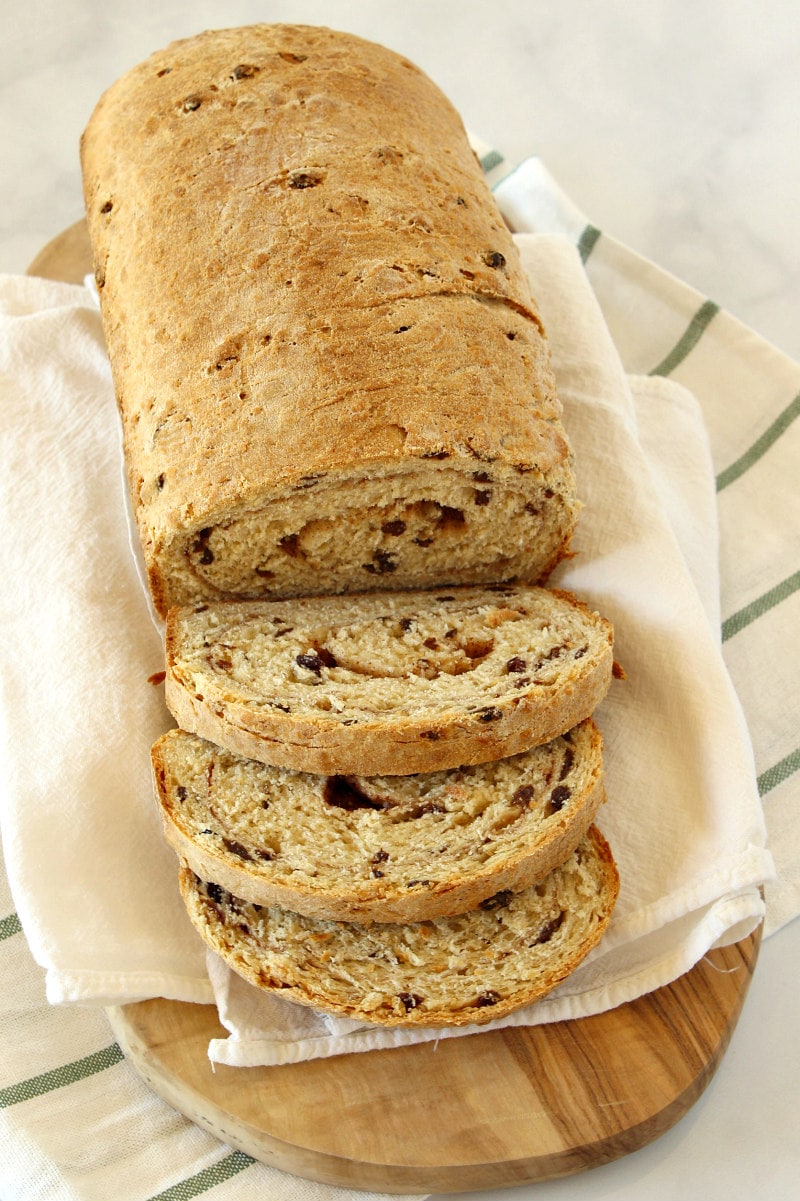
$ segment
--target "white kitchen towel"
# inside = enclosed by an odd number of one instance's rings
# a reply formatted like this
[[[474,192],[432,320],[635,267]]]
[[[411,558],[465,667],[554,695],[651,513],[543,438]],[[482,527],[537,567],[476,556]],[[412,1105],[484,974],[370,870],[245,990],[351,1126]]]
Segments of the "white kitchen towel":
[[[4,768],[0,794],[0,819],[7,870],[17,912],[36,961],[47,969],[48,997],[54,1002],[159,995],[190,1000],[210,1000],[203,956],[175,890],[174,857],[164,844],[152,799],[148,746],[170,724],[160,688],[147,680],[163,668],[163,644],[152,624],[129,544],[121,473],[118,422],[96,304],[86,288],[25,277],[7,277],[0,282],[0,380],[3,429],[0,512],[6,533],[0,553],[3,580],[0,607],[5,635],[0,656],[0,743]]]
[[[628,678],[614,685],[595,716],[604,734],[608,800],[598,818],[618,861],[622,884],[618,905],[605,939],[584,964],[547,998],[483,1028],[536,1024],[597,1013],[644,994],[686,972],[710,947],[743,938],[764,914],[760,887],[771,875],[749,738],[719,647],[714,483],[708,444],[698,406],[684,388],[669,381],[626,377],[576,253],[561,237],[520,235],[517,240],[550,336],[558,384],[572,441],[585,507],[573,546],[576,555],[556,570],[551,582],[572,589],[615,622],[615,652]],[[246,1067],[470,1034],[481,1028],[390,1030],[298,1012],[295,1004],[267,996],[241,981],[210,954],[209,967],[221,1020],[230,1037],[211,1042],[212,1060]],[[665,413],[669,413],[670,440],[662,444]],[[643,445],[657,451],[652,467]]]
[[[173,855],[164,845],[151,795],[148,747],[170,722],[156,683],[163,653],[128,543],[116,419],[96,308],[87,290],[12,278],[4,290],[6,407],[10,431],[2,516],[15,537],[6,546],[4,618],[8,635],[1,684],[6,779],[2,796],[3,840],[17,911],[36,960],[47,969],[49,999],[115,1002],[150,995],[209,1001],[212,994],[203,952],[177,896]],[[694,476],[696,506],[709,510],[710,476],[706,441],[690,396],[664,381],[646,381],[651,399],[637,406],[574,249],[562,237],[519,238],[548,325],[586,504],[572,559],[556,581],[575,588],[610,616],[617,626],[617,654],[629,673],[628,683],[614,687],[599,716],[606,736],[610,801],[601,820],[620,864],[624,885],[615,921],[593,964],[606,959],[606,975],[574,977],[571,994],[536,1009],[537,1018],[593,1011],[661,984],[703,954],[694,931],[654,969],[637,953],[635,972],[620,949],[693,914],[715,942],[727,937],[718,915],[737,897],[728,932],[735,937],[763,913],[757,886],[770,876],[749,745],[701,597],[717,590],[713,577],[695,585],[663,506],[672,450],[661,455],[654,478],[637,431],[666,404],[684,425],[679,454]],[[713,516],[697,556],[699,564],[715,562]]]

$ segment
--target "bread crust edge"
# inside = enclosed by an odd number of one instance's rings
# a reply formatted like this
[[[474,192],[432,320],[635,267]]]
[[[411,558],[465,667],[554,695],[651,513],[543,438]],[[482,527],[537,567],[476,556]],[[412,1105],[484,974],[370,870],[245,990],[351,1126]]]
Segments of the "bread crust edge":
[[[619,875],[609,844],[594,824],[586,834],[601,862],[605,902],[585,940],[560,962],[556,974],[526,989],[521,989],[490,1006],[466,1006],[458,1012],[411,1009],[404,1015],[384,1013],[378,1016],[374,1010],[366,1011],[355,1002],[348,1005],[334,1003],[328,996],[315,994],[295,981],[270,980],[263,971],[260,976],[243,955],[228,948],[225,954],[214,946],[233,970],[261,990],[323,1012],[333,1013],[379,1027],[420,1027],[483,1025],[501,1018],[541,999],[571,975],[600,941],[610,922],[619,892]],[[190,918],[201,936],[199,917],[194,910],[192,899],[194,872],[184,863],[179,868],[179,884]]]
[[[287,909],[315,919],[350,922],[356,924],[417,922],[465,913],[501,892],[517,892],[536,884],[570,856],[587,833],[606,797],[601,734],[594,726],[591,753],[597,758],[588,785],[578,804],[573,804],[564,819],[551,827],[542,840],[505,861],[500,869],[488,867],[456,880],[432,882],[427,889],[408,895],[401,884],[377,879],[359,893],[352,887],[325,885],[317,889],[278,882],[232,862],[230,856],[198,846],[182,826],[169,799],[160,738],[151,749],[155,795],[167,843],[198,877],[215,883],[250,903]]]

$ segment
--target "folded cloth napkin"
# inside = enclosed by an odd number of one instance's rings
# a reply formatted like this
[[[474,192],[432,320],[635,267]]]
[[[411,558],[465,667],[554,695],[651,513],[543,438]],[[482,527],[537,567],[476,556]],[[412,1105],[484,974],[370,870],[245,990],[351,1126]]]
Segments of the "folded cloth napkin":
[[[204,959],[175,891],[174,857],[163,844],[150,784],[149,745],[169,724],[160,689],[147,680],[163,667],[163,643],[152,623],[130,547],[121,473],[118,423],[96,302],[87,288],[24,277],[5,277],[0,283],[0,381],[4,431],[0,509],[4,528],[1,609],[5,632],[0,673],[0,734],[4,774],[0,796],[0,821],[8,875],[18,915],[36,961],[47,969],[48,999],[101,1001],[157,995],[194,1000],[211,1000]]]
[[[36,960],[46,969],[49,1000],[115,1003],[152,995],[219,1003],[227,1021],[236,1017],[216,965],[211,972],[177,894],[174,857],[164,844],[151,794],[148,754],[151,741],[170,723],[156,678],[164,657],[129,542],[116,415],[96,307],[88,289],[8,277],[0,288],[0,348],[6,429],[1,516],[13,536],[3,544],[4,588],[0,715],[6,770],[0,812],[9,879],[22,925]],[[613,619],[628,682],[616,685],[597,716],[606,736],[609,801],[600,819],[620,865],[622,891],[615,919],[601,947],[556,995],[510,1020],[543,1021],[606,1009],[677,976],[715,944],[741,938],[764,914],[759,887],[772,876],[748,735],[717,645],[713,478],[698,408],[687,391],[668,381],[627,379],[574,248],[562,236],[520,237],[520,245],[547,322],[586,505],[575,546],[578,553],[553,581],[574,588]],[[292,1035],[290,1018],[249,1024],[247,1042],[232,1037],[213,1053],[232,1062],[270,1062],[397,1042],[409,1035],[327,1024],[324,1040]],[[668,412],[682,476],[676,475],[676,452],[659,431]]]
[[[769,936],[800,914],[800,637],[800,490],[797,485],[800,439],[800,366],[711,300],[594,226],[558,185],[541,159],[533,155],[509,171],[498,154],[489,151],[484,159],[499,207],[510,225],[519,231],[560,233],[576,245],[625,371],[655,379],[671,378],[684,384],[699,402],[711,449],[718,509],[722,652],[748,724],[776,876],[765,887],[767,906],[764,934]],[[681,487],[680,445],[671,452],[661,443],[659,454],[670,453],[669,476]],[[653,450],[643,430],[644,450]],[[668,437],[669,416],[662,435]]]

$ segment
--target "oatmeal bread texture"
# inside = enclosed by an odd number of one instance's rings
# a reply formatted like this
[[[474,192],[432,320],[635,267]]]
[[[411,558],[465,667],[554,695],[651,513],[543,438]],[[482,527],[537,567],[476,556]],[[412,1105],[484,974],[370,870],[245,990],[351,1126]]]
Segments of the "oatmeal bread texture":
[[[281,766],[325,774],[395,775],[434,771],[506,757],[552,740],[591,715],[608,690],[613,670],[613,631],[610,623],[569,594],[530,586],[507,586],[307,598],[284,601],[231,602],[174,608],[167,617],[165,698],[178,726],[246,757]]]
[[[586,833],[604,797],[601,735],[590,719],[542,747],[492,763],[420,775],[379,777],[323,776],[267,766],[238,756],[184,731],[172,730],[153,745],[152,756],[157,795],[167,841],[199,877],[217,883],[244,900],[284,908],[316,918],[355,922],[408,922],[458,914],[534,884],[566,859]]]
[[[163,615],[172,603],[520,579],[541,583],[566,551],[580,508],[543,326],[516,252],[455,110],[431,81],[404,57],[353,36],[309,26],[261,25],[202,34],[162,49],[114,84],[99,102],[81,140],[85,201],[107,345],[122,423],[128,478],[155,604]]]
[[[258,906],[234,896],[217,884],[204,882],[184,864],[180,870],[180,886],[190,919],[206,942],[230,967],[259,988],[322,1011],[384,1025],[456,1026],[490,1021],[541,998],[564,980],[598,942],[611,919],[620,884],[610,848],[594,826],[570,857],[541,882],[521,892],[501,895],[462,915],[416,923],[363,925],[315,920],[277,907]]]

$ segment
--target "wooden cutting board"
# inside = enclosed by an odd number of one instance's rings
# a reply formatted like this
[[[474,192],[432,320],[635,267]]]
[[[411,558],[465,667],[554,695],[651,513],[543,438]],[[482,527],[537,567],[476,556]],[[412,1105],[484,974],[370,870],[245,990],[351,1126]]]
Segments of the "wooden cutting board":
[[[759,951],[759,930],[737,944],[713,952],[670,986],[595,1017],[537,1027],[506,1029],[414,1046],[266,1068],[212,1068],[207,1056],[209,1038],[226,1036],[213,1007],[154,999],[109,1010],[113,1030],[126,1056],[153,1090],[179,1111],[233,1147],[290,1173],[336,1185],[397,1193],[455,1192],[524,1184],[577,1173],[637,1150],[673,1126],[691,1107],[708,1084],[725,1051],[741,1011]],[[91,268],[87,231],[80,221],[45,247],[31,265],[29,273],[79,283]]]
[[[158,1095],[225,1142],[272,1166],[330,1184],[397,1193],[457,1192],[546,1180],[579,1172],[635,1151],[673,1126],[701,1095],[722,1057],[741,1010],[757,956],[759,934],[715,952],[670,986],[596,1017],[535,1027],[506,1029],[391,1050],[354,1054],[270,1068],[212,1068],[207,1056],[209,1038],[226,1036],[213,1007],[154,999],[110,1010],[111,1025],[125,1054]]]

